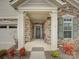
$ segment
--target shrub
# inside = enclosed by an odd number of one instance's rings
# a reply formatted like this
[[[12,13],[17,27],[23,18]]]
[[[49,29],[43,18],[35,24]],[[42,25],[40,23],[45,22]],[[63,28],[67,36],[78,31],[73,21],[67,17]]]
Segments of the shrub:
[[[54,57],[59,57],[60,53],[59,51],[52,51],[51,56]]]
[[[8,59],[12,59],[14,57],[15,53],[15,49],[14,48],[10,48],[10,50],[9,48],[7,52],[8,58]]]
[[[69,55],[73,55],[73,53],[75,50],[75,45],[70,43],[67,43],[63,44],[63,49],[65,53]]]
[[[0,56],[5,55],[7,54],[7,50],[6,49],[2,49],[1,51],[0,49]]]
[[[3,59],[5,55],[6,57],[7,54],[7,50],[6,49],[2,49],[1,51],[0,49],[0,58]]]
[[[20,56],[25,56],[26,52],[25,48],[24,47],[20,49],[19,52]]]

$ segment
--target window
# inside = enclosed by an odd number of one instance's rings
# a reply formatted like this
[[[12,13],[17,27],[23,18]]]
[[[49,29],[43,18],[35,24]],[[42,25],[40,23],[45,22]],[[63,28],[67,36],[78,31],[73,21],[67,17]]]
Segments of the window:
[[[78,21],[76,17],[72,15],[66,14],[62,16],[59,16],[58,19],[58,38],[61,39],[73,39],[78,37]]]
[[[72,19],[69,18],[67,19],[68,18],[64,19],[64,38],[72,38],[72,26],[73,28],[72,23]]]
[[[72,31],[64,31],[64,38],[71,38],[72,37],[71,33],[72,35]]]
[[[9,26],[9,28],[17,28],[17,26]]]
[[[64,30],[71,30],[72,28],[72,24],[70,23],[64,23]]]
[[[6,28],[8,27],[3,25],[1,26],[0,27],[1,28]]]

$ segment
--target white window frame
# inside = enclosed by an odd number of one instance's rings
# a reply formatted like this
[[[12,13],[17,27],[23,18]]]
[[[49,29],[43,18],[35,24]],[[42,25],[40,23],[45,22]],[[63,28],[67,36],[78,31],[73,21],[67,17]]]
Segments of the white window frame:
[[[72,25],[71,36],[71,38],[65,38],[64,35],[63,33],[63,37],[65,39],[73,39],[73,22],[74,16],[67,14],[62,16],[63,18],[63,32],[64,34],[65,29],[64,31],[64,19],[71,19]]]

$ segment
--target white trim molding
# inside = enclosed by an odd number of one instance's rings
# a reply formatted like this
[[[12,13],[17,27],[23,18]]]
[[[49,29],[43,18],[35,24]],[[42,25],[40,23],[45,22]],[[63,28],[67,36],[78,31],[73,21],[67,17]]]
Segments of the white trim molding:
[[[79,3],[79,0],[73,0],[78,3]]]
[[[71,2],[71,0],[67,0],[67,2],[71,3],[70,4],[78,9],[79,9],[79,6],[75,5],[79,3],[74,3],[76,2],[72,0]]]
[[[62,2],[61,0],[55,0],[62,5],[66,4],[66,2]]]
[[[18,19],[18,17],[0,17],[0,19]]]

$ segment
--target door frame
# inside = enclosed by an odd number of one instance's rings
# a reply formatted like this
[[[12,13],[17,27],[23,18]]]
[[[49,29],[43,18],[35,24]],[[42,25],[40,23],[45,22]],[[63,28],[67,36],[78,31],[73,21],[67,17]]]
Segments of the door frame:
[[[36,26],[40,26],[40,29],[41,35],[39,39],[42,39],[43,37],[43,33],[42,35],[43,31],[42,24],[34,24],[34,39],[36,39]]]

